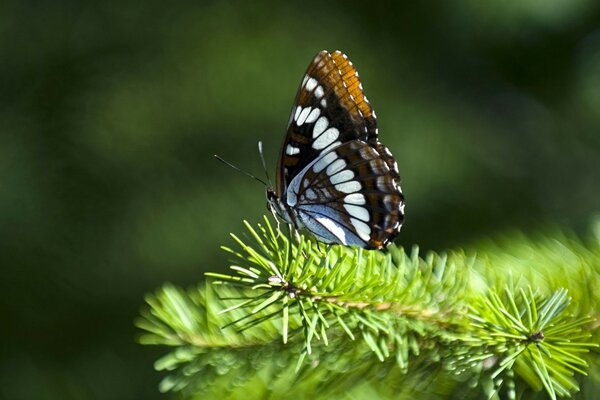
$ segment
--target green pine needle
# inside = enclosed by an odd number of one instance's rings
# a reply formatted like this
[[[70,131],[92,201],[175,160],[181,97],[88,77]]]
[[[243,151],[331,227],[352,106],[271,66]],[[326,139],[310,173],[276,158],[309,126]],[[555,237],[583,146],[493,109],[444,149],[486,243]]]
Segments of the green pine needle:
[[[157,361],[154,368],[168,372],[160,387],[161,391],[177,391],[190,398],[213,396],[237,398],[248,384],[274,398],[288,398],[292,392],[305,390],[313,398],[331,398],[364,392],[369,384],[369,392],[398,398],[446,391],[456,398],[516,398],[518,393],[545,391],[551,399],[570,396],[581,388],[579,382],[589,371],[590,360],[598,364],[598,337],[598,284],[600,252],[597,242],[586,246],[568,236],[532,241],[516,233],[508,244],[482,243],[476,258],[459,250],[445,254],[427,253],[422,257],[417,246],[408,254],[392,245],[384,252],[318,244],[302,236],[291,237],[277,231],[265,216],[264,223],[254,227],[246,222],[246,236],[231,235],[236,246],[222,248],[233,257],[229,274],[206,273],[211,282],[185,291],[168,284],[146,299],[147,304],[136,324],[142,331],[139,343],[172,346],[174,350]]]
[[[578,390],[578,384],[574,377],[574,373],[584,373],[589,365],[580,355],[599,345],[588,341],[592,335],[584,330],[593,322],[589,316],[575,318],[566,312],[571,300],[568,296],[566,289],[559,289],[544,299],[535,295],[531,287],[517,291],[506,286],[502,295],[492,291],[471,308],[474,329],[473,333],[478,339],[478,345],[488,354],[500,360],[491,377],[495,378],[513,367],[534,389],[543,386],[552,399],[567,396],[572,392]]]

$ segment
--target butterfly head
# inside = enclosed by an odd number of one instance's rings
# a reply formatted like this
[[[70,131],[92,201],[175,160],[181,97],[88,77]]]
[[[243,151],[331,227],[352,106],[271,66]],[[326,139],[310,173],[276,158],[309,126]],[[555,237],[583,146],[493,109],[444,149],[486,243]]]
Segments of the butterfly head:
[[[266,190],[267,203],[267,207],[269,211],[279,219],[289,224],[294,224],[290,215],[289,206],[286,205],[277,194],[275,190],[268,186]]]
[[[267,207],[271,212],[276,211],[277,206],[279,202],[279,198],[276,193],[274,189],[270,187],[267,187],[266,190],[267,203]]]

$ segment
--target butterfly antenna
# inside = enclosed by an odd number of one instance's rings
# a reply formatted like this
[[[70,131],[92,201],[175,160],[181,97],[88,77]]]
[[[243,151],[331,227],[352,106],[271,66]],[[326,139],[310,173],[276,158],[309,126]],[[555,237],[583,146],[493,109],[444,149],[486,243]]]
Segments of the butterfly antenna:
[[[248,172],[243,170],[229,162],[225,160],[219,156],[215,154],[214,157],[218,160],[227,165],[235,170],[244,174],[249,177],[254,179],[262,183],[263,185],[268,186],[266,182],[259,178],[253,175]]]
[[[258,149],[263,168],[264,169],[267,180],[269,182],[269,186],[271,187],[273,186],[268,173],[268,169],[267,169],[265,160],[264,156],[263,151],[262,141],[259,141],[258,144]]]

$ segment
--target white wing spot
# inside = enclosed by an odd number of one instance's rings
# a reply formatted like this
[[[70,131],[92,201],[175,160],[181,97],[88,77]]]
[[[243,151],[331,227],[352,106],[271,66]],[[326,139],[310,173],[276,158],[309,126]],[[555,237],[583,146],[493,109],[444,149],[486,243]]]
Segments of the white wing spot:
[[[315,121],[316,121],[320,114],[320,109],[318,108],[314,108],[307,117],[305,121],[305,123],[312,123]]]
[[[391,214],[387,214],[384,218],[383,226],[389,226],[390,224],[391,218]]]
[[[326,117],[325,116],[321,116],[316,122],[314,127],[313,130],[313,138],[315,138],[319,136],[326,129],[328,125],[328,121]]]
[[[372,110],[372,114],[373,118],[376,118],[376,114],[374,110]]]
[[[359,153],[361,157],[367,160],[370,160],[374,158],[371,152],[374,151],[371,147],[363,146],[365,147],[363,147],[359,149]]]
[[[347,165],[347,163],[342,159],[338,158],[328,166],[326,172],[328,176],[331,176],[344,169]],[[332,153],[327,153],[330,154]]]
[[[352,205],[344,204],[344,207],[350,216],[358,219],[364,221],[368,222],[370,219],[369,212],[363,207],[355,205]]]
[[[288,144],[286,148],[286,154],[291,156],[292,155],[298,154],[300,153],[300,149],[291,145],[292,144]]]
[[[317,195],[315,191],[312,189],[306,189],[304,193],[305,198],[309,200],[313,200],[317,199]]]
[[[350,219],[356,231],[356,232],[360,238],[366,241],[369,241],[371,232],[369,225],[355,218]]]
[[[379,191],[387,191],[386,177],[384,176],[379,176],[376,181],[376,185]]]
[[[324,90],[322,86],[320,84],[315,90],[314,94],[317,99],[320,99],[324,94]]]
[[[393,206],[394,204],[392,195],[385,195],[383,198],[383,202],[387,210],[393,210]]]
[[[308,116],[312,109],[311,107],[307,107],[303,109],[296,120],[297,125],[299,126],[303,125],[306,120],[307,116]]]
[[[353,193],[346,196],[345,195],[344,201],[345,203],[350,204],[362,205],[366,204],[366,200],[364,195],[360,193]]]
[[[345,170],[330,176],[330,180],[333,185],[348,181],[354,178],[355,175],[353,171],[349,170]]]
[[[385,174],[390,170],[384,162],[378,163],[374,162],[369,164],[369,166],[374,174],[377,175],[381,175]]]
[[[323,108],[326,108],[327,106],[327,102],[325,98],[322,98],[320,103]]]
[[[337,156],[335,152],[331,152],[326,154],[317,160],[313,166],[313,170],[315,173],[319,173],[329,165],[335,160],[336,160]]]
[[[311,77],[307,80],[305,86],[308,91],[312,91],[317,85],[317,80]]]
[[[320,135],[319,135],[317,139],[313,142],[312,147],[317,150],[323,149],[333,143],[338,138],[339,134],[339,130],[333,127],[328,129]]]
[[[308,74],[307,76],[306,74],[303,79],[302,84],[301,86],[305,86],[307,81],[309,78]]]
[[[294,120],[297,121],[299,116],[302,109],[302,107],[301,106],[297,106],[294,117]]]
[[[361,190],[361,184],[357,181],[348,181],[350,182],[346,182],[335,185],[336,190],[337,190],[344,193],[352,193],[357,192]]]
[[[321,216],[315,216],[314,219],[320,223],[327,230],[337,238],[342,244],[347,245],[346,234],[343,228],[334,222],[334,221],[327,217]]]

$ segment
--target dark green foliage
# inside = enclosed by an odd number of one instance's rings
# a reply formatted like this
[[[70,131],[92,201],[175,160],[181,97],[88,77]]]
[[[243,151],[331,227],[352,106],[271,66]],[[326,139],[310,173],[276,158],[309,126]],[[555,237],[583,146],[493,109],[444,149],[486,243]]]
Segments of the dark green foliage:
[[[224,398],[413,398],[418,393],[419,398],[527,398],[544,393],[549,398],[569,397],[580,389],[580,381],[591,394],[599,385],[596,369],[588,379],[589,363],[598,364],[598,282],[600,251],[597,240],[587,245],[561,234],[533,241],[517,233],[500,244],[481,244],[475,257],[458,250],[444,254],[429,253],[420,256],[416,247],[407,255],[402,248],[391,246],[385,253],[338,246],[324,247],[302,237],[292,240],[274,229],[267,218],[257,229],[246,223],[250,237],[243,240],[232,234],[237,246],[223,249],[232,255],[231,274],[208,273],[211,282],[185,291],[168,284],[147,299],[148,306],[136,324],[146,332],[140,338],[140,343],[174,346],[174,350],[156,362],[155,369],[169,372],[161,384],[161,391],[181,391],[187,399],[217,396]]]

